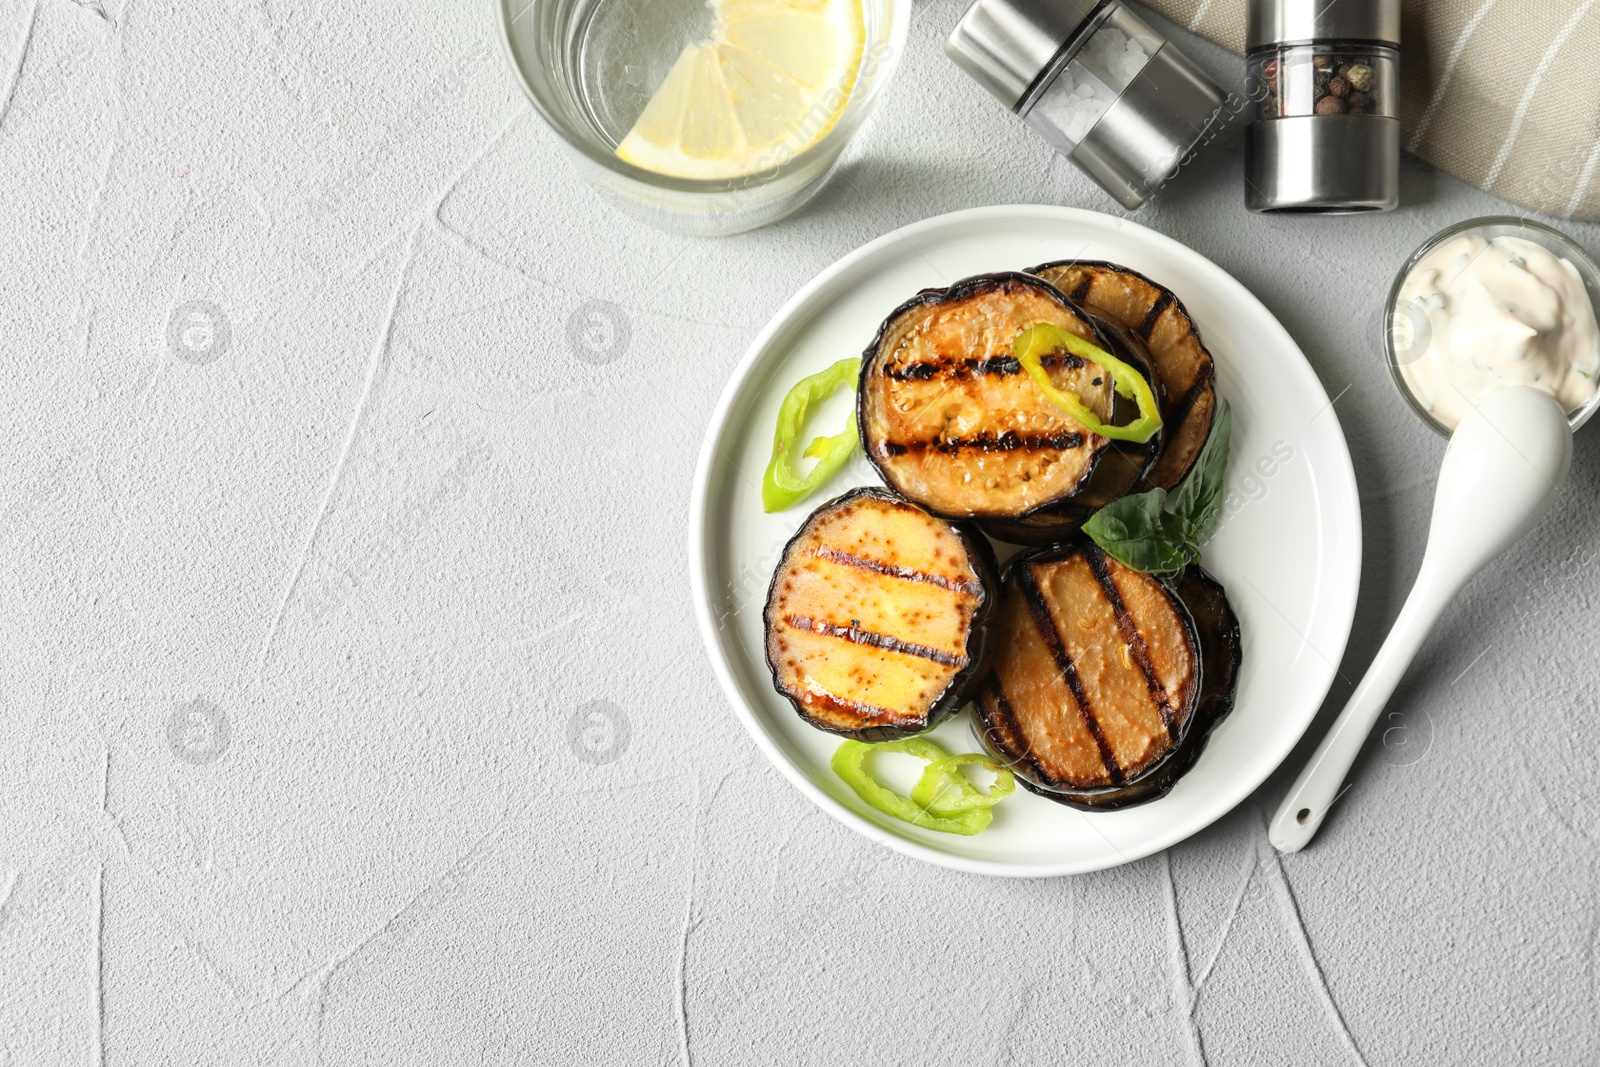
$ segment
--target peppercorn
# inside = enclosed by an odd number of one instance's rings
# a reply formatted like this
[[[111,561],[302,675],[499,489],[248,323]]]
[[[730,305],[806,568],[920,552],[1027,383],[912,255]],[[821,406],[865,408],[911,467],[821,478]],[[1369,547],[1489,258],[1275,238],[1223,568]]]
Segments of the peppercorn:
[[[1352,88],[1364,92],[1371,89],[1374,77],[1374,71],[1372,67],[1366,64],[1356,64],[1351,66],[1346,75],[1347,81]]]
[[[1313,60],[1313,67],[1319,70],[1325,70],[1331,67],[1332,63],[1331,57],[1326,55],[1316,55]]]
[[[1367,93],[1353,90],[1345,99],[1349,111],[1353,113],[1370,113],[1371,96]]]
[[[1337,96],[1329,95],[1317,101],[1314,110],[1317,115],[1327,115],[1342,114],[1347,112],[1347,105],[1344,99]]]
[[[1345,78],[1336,75],[1330,79],[1328,86],[1328,92],[1332,95],[1338,97],[1345,97],[1350,90],[1349,84]]]

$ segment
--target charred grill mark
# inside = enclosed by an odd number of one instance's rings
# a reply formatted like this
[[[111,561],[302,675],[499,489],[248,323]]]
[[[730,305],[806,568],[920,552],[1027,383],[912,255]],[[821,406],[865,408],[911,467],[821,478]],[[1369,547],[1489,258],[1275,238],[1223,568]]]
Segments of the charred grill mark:
[[[853,567],[894,578],[930,584],[950,591],[975,597],[981,597],[984,591],[981,583],[974,581],[961,581],[907,567],[855,555],[822,544],[815,549],[814,556],[842,565]]]
[[[1173,294],[1169,291],[1163,290],[1147,311],[1136,332],[1141,339],[1148,341],[1161,316],[1174,302]]]
[[[1085,301],[1092,289],[1096,276],[1093,271],[1083,271],[1080,279],[1069,295],[1074,301],[1081,302]]]
[[[1214,378],[1214,363],[1208,359],[1202,366],[1193,383],[1171,407],[1166,422],[1175,429],[1184,423],[1197,400]]]
[[[997,375],[1004,376],[1015,375],[1021,372],[1022,368],[1020,363],[1015,357],[1007,356],[996,356],[981,360],[968,361],[968,371],[976,375]]]
[[[822,706],[834,711],[853,715],[865,722],[876,724],[900,725],[907,724],[915,726],[922,722],[920,716],[908,715],[889,709],[839,696],[833,693],[809,690],[801,692],[800,700],[808,706]]]
[[[1018,573],[1019,584],[1034,622],[1055,661],[1063,679],[1073,696],[1087,729],[1095,741],[1102,764],[1112,785],[1122,785],[1124,780],[1121,769],[1096,718],[1075,665],[1067,651],[1061,634],[1056,628],[1047,604],[1030,567],[1022,566]]]
[[[1012,754],[1015,758],[1025,762],[1041,779],[1050,780],[1053,776],[1048,773],[1035,757],[1025,735],[1021,729],[1019,720],[1005,695],[1003,687],[996,676],[988,687],[988,692],[994,704],[994,715],[1003,722],[1017,748],[1016,752]]]
[[[1018,360],[1011,356],[993,356],[983,359],[938,359],[908,363],[901,366],[884,369],[883,374],[893,381],[928,381],[937,377],[954,378],[989,375],[1000,376],[1013,376],[1023,372]],[[1057,353],[1041,357],[1040,364],[1046,368],[1079,369],[1086,365],[1082,358],[1068,353]]]
[[[903,368],[885,369],[884,374],[891,379],[898,381],[926,381],[932,379],[936,372],[936,364],[929,362],[918,362],[905,365]]]
[[[964,669],[970,660],[963,654],[953,654],[934,648],[903,641],[891,635],[881,634],[854,626],[843,626],[823,620],[800,616],[785,616],[784,621],[792,627],[820,635],[834,637],[853,643],[920,658],[951,668]]]
[[[1083,434],[1076,432],[1061,432],[1050,434],[1018,434],[1012,430],[998,435],[980,434],[967,438],[937,438],[926,441],[900,442],[885,441],[881,447],[883,456],[896,457],[909,453],[934,451],[951,456],[966,449],[988,452],[1038,451],[1048,450],[1065,451],[1081,448],[1085,439]]]
[[[1132,659],[1146,683],[1148,691],[1157,708],[1170,741],[1177,741],[1178,724],[1170,696],[1157,674],[1147,645],[1111,578],[1104,556],[1100,552],[1085,550],[1084,557],[1109,604],[1116,619],[1120,633]]]

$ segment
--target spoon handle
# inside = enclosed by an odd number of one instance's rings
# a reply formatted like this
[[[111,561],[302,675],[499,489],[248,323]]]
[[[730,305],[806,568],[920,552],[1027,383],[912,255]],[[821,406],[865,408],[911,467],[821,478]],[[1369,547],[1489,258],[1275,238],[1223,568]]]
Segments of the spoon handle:
[[[1337,797],[1353,763],[1383,709],[1429,632],[1462,583],[1438,580],[1425,563],[1387,639],[1330,730],[1279,807],[1269,827],[1269,840],[1281,852],[1297,852],[1311,841]]]

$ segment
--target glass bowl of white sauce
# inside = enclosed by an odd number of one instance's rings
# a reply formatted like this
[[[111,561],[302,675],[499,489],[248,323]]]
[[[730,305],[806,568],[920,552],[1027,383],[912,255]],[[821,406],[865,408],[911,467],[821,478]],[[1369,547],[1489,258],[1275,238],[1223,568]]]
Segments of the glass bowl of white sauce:
[[[1384,325],[1384,349],[1391,378],[1402,395],[1427,425],[1449,437],[1463,414],[1494,389],[1520,385],[1540,389],[1556,397],[1567,410],[1573,430],[1586,423],[1600,402],[1600,265],[1566,234],[1540,223],[1511,215],[1471,219],[1444,229],[1422,244],[1401,268],[1390,291]]]

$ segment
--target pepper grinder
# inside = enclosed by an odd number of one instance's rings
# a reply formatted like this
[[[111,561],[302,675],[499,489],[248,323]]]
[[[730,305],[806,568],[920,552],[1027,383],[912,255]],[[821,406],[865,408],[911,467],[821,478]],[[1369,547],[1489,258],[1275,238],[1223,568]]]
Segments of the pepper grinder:
[[[1257,108],[1246,139],[1246,200],[1253,212],[1341,213],[1392,210],[1399,202],[1400,121],[1399,115],[1400,0],[1247,0],[1247,84]]]

